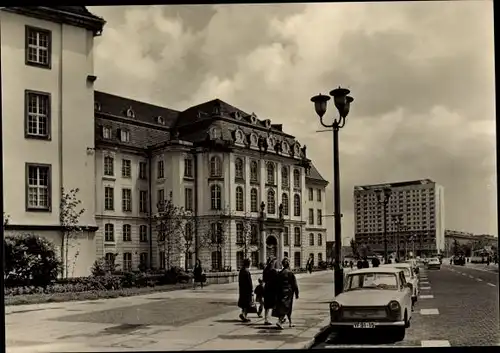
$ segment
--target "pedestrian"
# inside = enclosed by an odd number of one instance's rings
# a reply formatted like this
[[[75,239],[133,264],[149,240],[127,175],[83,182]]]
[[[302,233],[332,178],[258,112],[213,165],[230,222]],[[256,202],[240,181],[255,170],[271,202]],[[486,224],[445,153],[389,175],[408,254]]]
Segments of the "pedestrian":
[[[368,263],[367,257],[364,257],[363,261],[362,262],[362,268],[368,268],[370,267],[369,265],[369,261]]]
[[[362,269],[363,267],[363,263],[361,259],[361,257],[357,262],[357,267],[358,269]]]
[[[283,329],[282,324],[288,319],[289,323],[289,327],[293,327],[291,316],[292,315],[294,296],[297,300],[299,297],[299,291],[296,278],[292,271],[288,268],[290,267],[289,261],[286,257],[282,262],[283,269],[279,273],[277,277],[277,301],[274,316],[278,316],[278,321],[276,324],[278,328]]]
[[[277,269],[277,260],[274,258],[269,258],[267,262],[266,268],[264,269],[262,278],[264,283],[264,325],[272,325],[269,319],[269,310],[275,309],[276,301],[276,280],[278,272]]]
[[[488,267],[490,265],[491,259],[489,255],[487,258],[486,264],[487,264]]]
[[[262,317],[262,313],[264,306],[264,288],[263,281],[260,277],[258,280],[258,284],[255,289],[254,293],[256,297],[256,303],[259,305],[258,308],[257,314],[259,318]]]
[[[313,265],[313,260],[312,256],[310,256],[307,262],[306,267],[307,271],[311,274],[312,273]]]
[[[243,267],[240,269],[238,281],[239,283],[239,292],[238,307],[242,309],[242,311],[239,317],[243,322],[248,322],[251,320],[247,318],[248,311],[252,304],[253,285],[251,275],[249,268],[251,263],[249,259],[244,259],[243,263]]]
[[[376,257],[375,256],[372,260],[372,266],[375,267],[379,267],[380,263],[379,259]]]
[[[351,259],[349,263],[351,269],[352,271],[354,264],[354,263]]]
[[[195,268],[194,266],[193,273],[193,289],[196,289],[196,284],[197,282],[200,283],[201,288],[203,289],[204,276],[203,271],[203,270],[200,259],[196,259]]]

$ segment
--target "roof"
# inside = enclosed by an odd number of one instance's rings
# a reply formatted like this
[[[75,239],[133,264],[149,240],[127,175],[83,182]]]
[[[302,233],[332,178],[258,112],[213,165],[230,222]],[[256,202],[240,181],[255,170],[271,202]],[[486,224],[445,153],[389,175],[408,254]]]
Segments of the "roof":
[[[78,15],[85,16],[96,19],[102,20],[102,18],[91,13],[86,7],[87,6],[54,6],[52,7],[61,11],[67,12]]]
[[[386,266],[388,267],[365,268],[352,271],[347,274],[350,275],[361,274],[370,273],[393,273],[395,274],[400,272],[402,270]]]
[[[391,267],[391,266],[395,268],[402,267],[406,268],[410,268],[412,267],[411,263],[405,262],[399,262],[401,263],[398,263],[384,264],[380,266],[387,267]]]
[[[412,186],[431,184],[435,184],[435,182],[430,179],[419,179],[421,180],[406,181],[389,183],[381,184],[366,185],[360,186],[354,186],[354,191],[361,190],[369,190],[387,188],[394,188]]]
[[[327,183],[329,182],[323,178],[316,167],[315,167],[313,163],[311,162],[310,166],[311,166],[309,173],[309,175],[306,175],[306,182],[309,178],[309,180],[319,181]]]

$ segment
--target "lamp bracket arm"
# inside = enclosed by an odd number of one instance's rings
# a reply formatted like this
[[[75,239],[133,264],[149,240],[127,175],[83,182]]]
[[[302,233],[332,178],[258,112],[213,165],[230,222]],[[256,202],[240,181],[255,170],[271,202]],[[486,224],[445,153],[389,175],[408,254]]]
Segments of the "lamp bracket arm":
[[[320,117],[320,121],[321,125],[327,128],[334,128],[334,124],[325,124],[323,120],[323,117]]]

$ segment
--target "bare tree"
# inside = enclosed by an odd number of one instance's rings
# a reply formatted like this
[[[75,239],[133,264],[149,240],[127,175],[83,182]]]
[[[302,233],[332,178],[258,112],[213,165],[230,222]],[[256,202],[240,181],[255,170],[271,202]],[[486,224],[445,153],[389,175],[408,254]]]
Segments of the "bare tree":
[[[180,228],[180,245],[185,258],[184,265],[186,271],[188,268],[188,262],[190,257],[193,253],[198,254],[199,250],[205,247],[209,244],[207,237],[203,236],[198,236],[196,239],[196,230],[200,230],[202,223],[199,217],[195,216],[192,211],[183,211],[182,217],[184,222]]]
[[[174,205],[172,198],[172,192],[170,192],[168,199],[159,201],[157,205],[158,213],[153,217],[156,223],[158,248],[165,253],[165,266],[168,270],[171,267],[174,257],[178,256],[182,250],[182,242],[181,237],[184,226],[184,208]]]
[[[79,189],[72,189],[67,192],[62,187],[62,195],[60,205],[60,219],[62,236],[61,239],[61,257],[63,264],[62,268],[63,272],[62,274],[64,278],[68,278],[69,268],[69,248],[75,246],[75,242],[83,231],[83,227],[79,224],[80,218],[86,210],[83,208],[79,209],[81,201],[77,196]],[[73,260],[73,267],[75,266],[79,251],[78,249]]]
[[[229,208],[223,210],[219,210],[216,214],[205,219],[204,226],[202,229],[202,235],[200,239],[207,247],[213,251],[215,250],[218,255],[217,268],[214,270],[222,270],[226,265],[226,253],[225,249],[230,236],[229,232],[229,228],[232,218],[232,212]]]
[[[236,225],[236,243],[239,251],[242,251],[245,259],[248,258],[250,252],[259,251],[259,238],[257,223],[253,221],[251,217],[246,213],[242,219],[237,220]]]

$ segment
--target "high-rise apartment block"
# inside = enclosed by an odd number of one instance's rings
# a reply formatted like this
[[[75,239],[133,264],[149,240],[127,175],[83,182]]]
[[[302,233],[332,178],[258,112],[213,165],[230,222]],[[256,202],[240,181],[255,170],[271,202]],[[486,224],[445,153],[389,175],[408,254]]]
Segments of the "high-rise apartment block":
[[[401,256],[406,251],[414,249],[417,254],[429,254],[442,252],[445,248],[444,233],[444,188],[430,179],[382,184],[359,186],[354,186],[354,205],[355,241],[359,244],[367,244],[374,252],[382,254],[384,250],[384,206],[377,197],[377,190],[389,188],[391,191],[386,208],[386,230],[388,249],[390,253],[397,251],[397,243],[399,238],[399,247]]]

